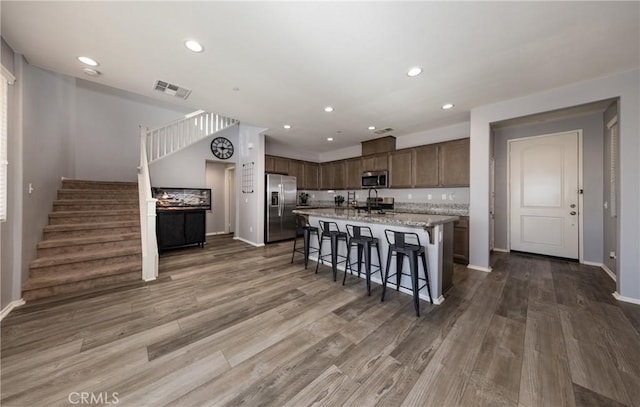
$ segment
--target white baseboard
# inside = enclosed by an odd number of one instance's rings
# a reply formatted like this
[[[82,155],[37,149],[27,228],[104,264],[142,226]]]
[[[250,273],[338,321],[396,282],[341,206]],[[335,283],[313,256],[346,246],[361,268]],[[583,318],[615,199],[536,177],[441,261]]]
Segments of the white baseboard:
[[[25,304],[25,301],[22,299],[14,301],[13,301],[8,304],[5,307],[0,313],[0,321],[6,317],[13,309],[23,305]]]
[[[256,243],[240,237],[235,237],[232,239],[237,240],[239,240],[243,242],[251,245],[255,247],[262,247],[266,245],[263,243]]]
[[[491,272],[493,268],[489,267],[484,267],[470,264],[466,266],[468,268],[485,272]]]
[[[214,232],[206,233],[206,236],[210,236],[219,235],[227,234],[226,232],[222,231],[220,232]]]
[[[497,248],[495,247],[491,250],[498,252],[502,252],[507,253],[510,251],[507,249],[501,248]]]
[[[621,296],[617,291],[613,293],[612,294],[612,295],[616,300],[630,303],[640,305],[640,299],[638,299],[627,297]]]
[[[583,260],[582,264],[587,265],[598,267],[600,267],[613,281],[617,281],[616,280],[615,272],[614,274],[605,264],[596,262],[584,261]]]
[[[618,280],[617,279],[615,273],[611,270],[604,264],[600,265],[600,266],[606,273],[614,282]]]

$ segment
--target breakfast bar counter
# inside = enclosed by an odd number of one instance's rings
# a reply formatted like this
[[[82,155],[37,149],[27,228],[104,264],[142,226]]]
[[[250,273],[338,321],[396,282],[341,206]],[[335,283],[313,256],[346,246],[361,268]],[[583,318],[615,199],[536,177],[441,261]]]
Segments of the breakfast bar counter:
[[[309,225],[318,226],[320,221],[327,220],[336,222],[341,231],[346,231],[346,224],[370,227],[374,236],[380,241],[380,255],[383,268],[386,264],[388,245],[385,235],[385,229],[418,234],[421,243],[426,249],[432,298],[437,305],[444,301],[443,293],[447,291],[452,285],[453,265],[453,223],[460,218],[456,216],[392,212],[380,213],[375,211],[369,212],[347,208],[338,208],[298,209],[293,212],[308,217]],[[402,275],[401,285],[408,287],[411,285],[409,277]],[[372,276],[372,281],[382,285],[382,276],[378,273]],[[420,298],[429,301],[425,286],[420,292]],[[347,255],[344,246],[339,245],[340,255]],[[391,262],[390,275],[395,273],[395,262]],[[313,236],[310,245],[317,247],[317,238]],[[411,291],[400,287],[401,291],[411,294]],[[328,244],[324,244],[323,251],[328,252]],[[373,264],[377,263],[377,257],[373,254]],[[395,284],[390,284],[388,289],[395,288]],[[408,264],[402,269],[408,271]],[[311,260],[318,261],[312,255]]]

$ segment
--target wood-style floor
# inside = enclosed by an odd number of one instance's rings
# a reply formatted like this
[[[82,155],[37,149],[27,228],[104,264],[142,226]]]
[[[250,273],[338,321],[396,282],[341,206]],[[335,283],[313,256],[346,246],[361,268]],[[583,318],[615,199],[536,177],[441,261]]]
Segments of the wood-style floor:
[[[313,273],[315,262],[305,271],[299,258],[290,265],[291,241],[255,248],[225,236],[210,237],[205,249],[194,248],[170,252],[161,257],[161,277],[152,284],[139,283],[81,297],[31,303],[15,310],[1,323],[1,406],[58,406],[79,405],[81,391],[94,395],[94,401],[121,406],[221,406],[226,405],[305,406],[309,405],[346,406],[596,406],[640,406],[640,307],[613,300],[614,283],[599,268],[526,255],[502,254],[493,257],[494,272],[486,273],[455,266],[454,286],[440,307],[421,302],[421,317],[415,318],[410,296],[392,291],[384,303],[380,303],[380,285],[367,298],[364,280],[350,277],[345,287],[332,281],[330,268],[322,266],[318,275]]]

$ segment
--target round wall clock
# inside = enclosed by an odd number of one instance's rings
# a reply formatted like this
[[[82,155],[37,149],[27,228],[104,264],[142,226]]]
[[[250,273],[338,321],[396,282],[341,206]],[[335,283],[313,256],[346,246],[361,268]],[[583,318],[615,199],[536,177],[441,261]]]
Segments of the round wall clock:
[[[211,150],[213,154],[216,158],[223,159],[228,159],[232,156],[234,151],[234,147],[230,140],[224,137],[217,137],[212,140],[211,145]]]

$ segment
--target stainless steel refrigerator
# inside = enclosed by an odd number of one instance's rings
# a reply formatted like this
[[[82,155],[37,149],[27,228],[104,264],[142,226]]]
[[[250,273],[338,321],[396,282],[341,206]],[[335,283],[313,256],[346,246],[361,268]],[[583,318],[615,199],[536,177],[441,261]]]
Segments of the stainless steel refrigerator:
[[[296,236],[296,226],[295,215],[292,211],[296,208],[297,198],[297,186],[296,177],[273,174],[266,174],[266,191],[265,242],[271,242],[293,238]]]

